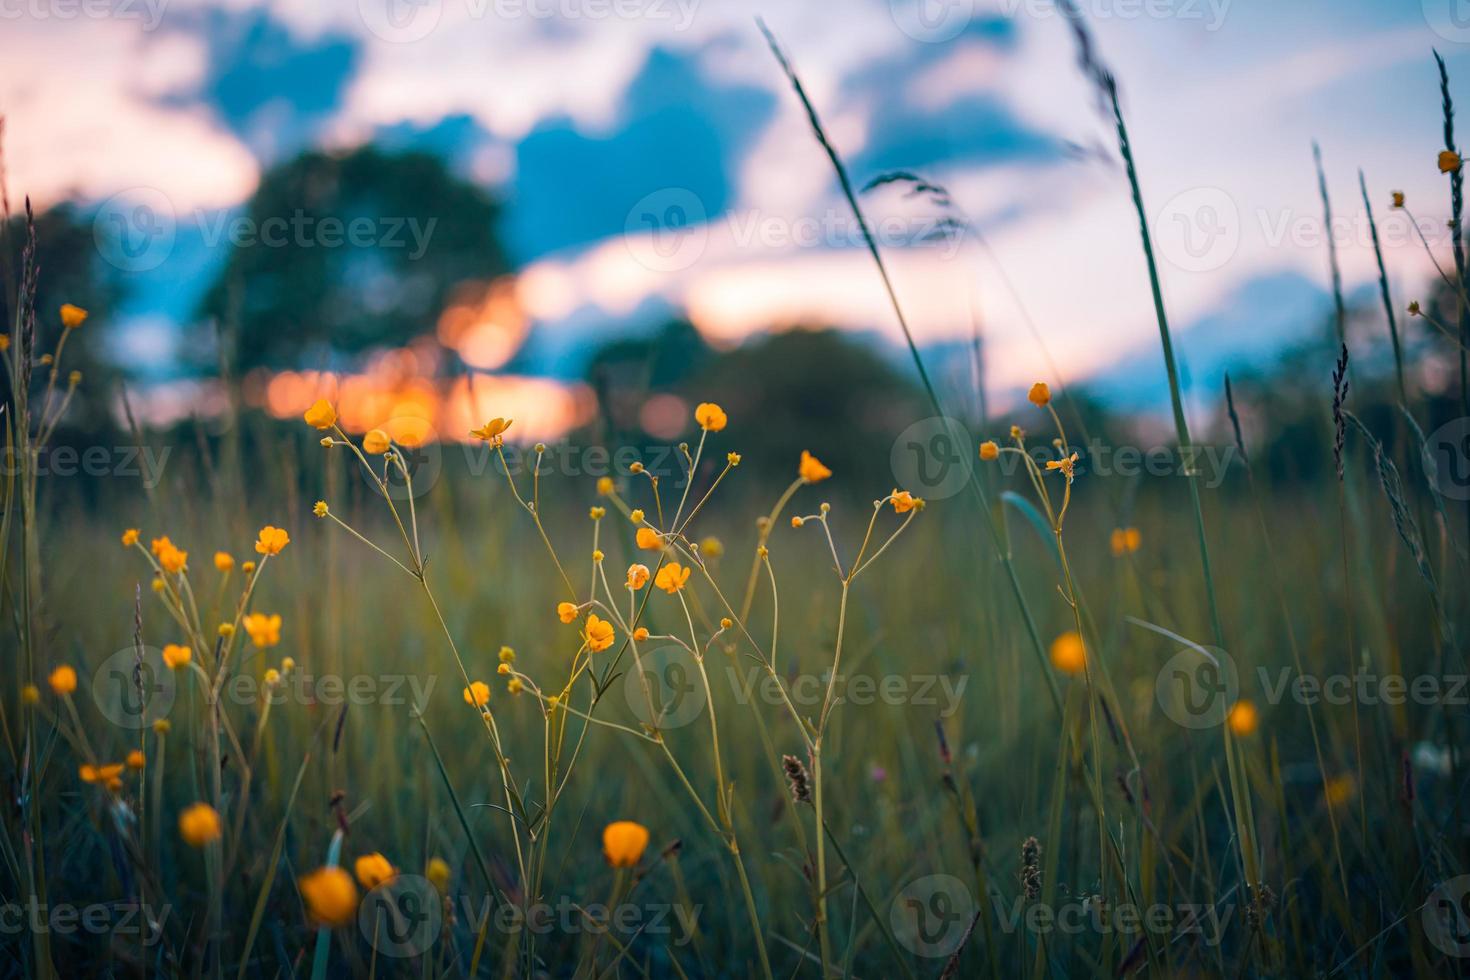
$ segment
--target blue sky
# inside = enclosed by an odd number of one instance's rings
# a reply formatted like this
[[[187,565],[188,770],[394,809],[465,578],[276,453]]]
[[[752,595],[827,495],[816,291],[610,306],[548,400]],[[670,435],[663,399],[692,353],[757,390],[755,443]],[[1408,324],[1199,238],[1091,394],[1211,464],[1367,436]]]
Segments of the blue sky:
[[[121,357],[157,356],[223,256],[200,239],[201,217],[240,207],[264,168],[307,147],[348,147],[367,140],[432,150],[506,200],[505,242],[522,267],[517,297],[533,327],[536,373],[575,372],[574,350],[684,309],[715,342],[734,343],[757,330],[816,321],[894,336],[895,327],[821,153],[752,21],[761,14],[784,43],[859,182],[890,168],[912,169],[949,187],[959,212],[986,241],[915,245],[938,216],[931,206],[888,192],[867,199],[916,330],[927,343],[966,336],[978,317],[991,341],[993,383],[1014,388],[1052,362],[1069,378],[1104,372],[1145,353],[1154,329],[1135,221],[1090,92],[1075,71],[1071,38],[1052,4],[1043,0],[867,0],[804,6],[704,0],[365,0],[325,4],[268,0],[115,0],[83,17],[38,0],[6,23],[0,82],[9,188],[46,204],[69,198],[106,210],[149,199],[174,222],[174,242],[158,265],[137,271]],[[1189,357],[1191,324],[1203,372],[1281,340],[1258,329],[1261,309],[1291,309],[1295,323],[1325,308],[1326,254],[1309,145],[1320,140],[1341,225],[1335,232],[1350,292],[1361,293],[1374,277],[1355,174],[1363,167],[1384,227],[1395,294],[1405,302],[1423,290],[1433,271],[1401,216],[1385,216],[1389,191],[1402,189],[1431,234],[1446,212],[1445,182],[1434,166],[1440,118],[1431,48],[1446,55],[1463,103],[1470,107],[1470,26],[1461,28],[1452,1],[1093,0],[1084,4],[1105,58],[1119,73],[1163,264],[1167,297]],[[658,252],[657,217],[674,207],[697,231],[675,255]]]

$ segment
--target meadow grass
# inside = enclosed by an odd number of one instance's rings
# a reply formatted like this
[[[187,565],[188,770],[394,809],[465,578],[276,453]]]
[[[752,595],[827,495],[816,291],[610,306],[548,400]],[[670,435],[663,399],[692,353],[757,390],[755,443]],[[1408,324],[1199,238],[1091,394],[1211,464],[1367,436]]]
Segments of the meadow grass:
[[[515,423],[498,418],[443,449],[442,473],[408,468],[419,448],[340,429],[326,400],[291,427],[250,415],[229,419],[223,437],[178,445],[160,485],[93,498],[37,476],[35,462],[80,381],[59,373],[76,312],[34,310],[35,268],[22,267],[5,357],[9,382],[1,603],[11,675],[0,703],[10,798],[0,852],[7,904],[0,932],[15,974],[181,976],[1445,976],[1463,972],[1464,897],[1465,527],[1437,495],[1379,252],[1397,411],[1385,432],[1359,418],[1346,327],[1317,379],[1323,482],[1275,484],[1254,465],[1233,387],[1211,441],[1240,451],[1218,484],[1199,478],[1139,178],[1115,81],[1092,60],[1140,222],[1180,454],[1165,478],[1095,476],[1073,453],[1071,407],[1039,382],[1013,419],[972,421],[983,443],[966,492],[925,503],[905,488],[861,486],[821,465],[818,444],[774,487],[746,482],[719,405],[700,403],[673,473],[630,468],[604,480],[503,466]],[[794,68],[767,35],[863,228],[862,205]],[[945,413],[890,285],[893,308],[935,412]],[[1347,698],[1298,696],[1311,678],[1338,678]],[[1384,676],[1438,684],[1429,699],[1382,686]],[[1238,684],[1227,693],[1209,686],[1233,665]]]

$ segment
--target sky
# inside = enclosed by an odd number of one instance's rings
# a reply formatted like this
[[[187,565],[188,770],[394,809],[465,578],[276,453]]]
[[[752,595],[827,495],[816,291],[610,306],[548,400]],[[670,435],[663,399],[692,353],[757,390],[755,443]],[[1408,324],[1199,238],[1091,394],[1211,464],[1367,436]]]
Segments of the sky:
[[[118,358],[160,364],[225,255],[206,233],[217,215],[241,208],[265,169],[309,147],[348,148],[367,141],[433,151],[505,200],[504,240],[519,268],[512,297],[537,353],[516,363],[532,375],[572,379],[591,343],[651,328],[681,310],[716,344],[734,344],[762,330],[823,323],[899,340],[897,324],[821,149],[754,23],[762,16],[787,51],[857,183],[902,168],[949,190],[949,211],[890,187],[863,196],[911,326],[924,346],[967,339],[978,324],[987,341],[987,383],[1014,392],[1036,376],[1092,377],[1126,403],[1158,400],[1157,333],[1137,226],[1112,136],[1078,70],[1068,25],[1050,0],[853,0],[824,4],[670,0],[0,0],[0,110],[6,117],[4,156],[11,199],[27,193],[42,207],[74,200],[104,223],[146,214],[168,234],[144,257],[103,254],[138,287],[120,317]],[[1423,294],[1434,271],[1404,212],[1389,212],[1389,191],[1402,190],[1436,253],[1446,255],[1447,182],[1435,165],[1442,138],[1434,48],[1446,58],[1459,99],[1470,106],[1470,19],[1458,18],[1459,0],[1086,0],[1080,5],[1120,82],[1170,313],[1187,367],[1204,380],[1228,366],[1271,357],[1329,310],[1326,243],[1311,148],[1319,142],[1337,218],[1332,230],[1350,297],[1371,295],[1377,279],[1357,177],[1361,167],[1382,232],[1396,304]],[[960,236],[934,235],[946,214],[963,223]]]

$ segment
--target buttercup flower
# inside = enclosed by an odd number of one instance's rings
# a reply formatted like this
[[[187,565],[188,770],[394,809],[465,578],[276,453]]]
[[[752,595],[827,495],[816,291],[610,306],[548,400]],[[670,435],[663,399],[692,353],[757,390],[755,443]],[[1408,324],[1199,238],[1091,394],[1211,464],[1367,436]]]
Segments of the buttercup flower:
[[[638,527],[635,536],[637,547],[644,550],[659,551],[662,547],[661,540],[657,531],[647,527]]]
[[[558,604],[557,609],[557,613],[558,617],[562,623],[567,624],[571,623],[577,618],[578,612],[578,608],[574,603],[563,601]]]
[[[273,688],[280,683],[281,676],[279,670],[275,668],[267,668],[263,674],[263,681],[265,686]]]
[[[636,508],[629,512],[629,520],[635,524],[641,524],[645,518],[645,512],[640,508]]]
[[[513,663],[516,658],[515,652],[511,647],[503,645],[499,650],[498,655],[498,660],[502,663]]]
[[[676,562],[670,562],[660,568],[655,579],[655,585],[659,588],[672,595],[683,589],[691,573],[691,569],[682,566]]]
[[[701,540],[699,547],[699,551],[704,557],[711,558],[716,558],[721,557],[724,553],[724,547],[719,538],[713,536],[709,536]]]
[[[589,614],[583,636],[591,652],[600,652],[610,647],[615,639],[615,632],[612,623],[603,620],[594,614]]]
[[[329,508],[327,504],[324,500],[317,500],[313,507],[313,514],[319,518],[324,518],[329,512]]]
[[[478,429],[471,429],[470,436],[493,445],[499,445],[505,432],[511,427],[513,420],[497,417],[488,421]]]
[[[261,528],[255,547],[256,552],[263,555],[277,555],[289,542],[289,535],[285,530],[271,525],[267,525]]]
[[[609,865],[615,868],[627,868],[636,866],[643,854],[649,840],[649,831],[644,826],[632,821],[617,821],[606,826],[603,833],[603,847],[605,859]]]
[[[280,642],[280,630],[283,618],[278,614],[251,613],[242,618],[242,624],[256,647],[264,648],[276,645]]]
[[[393,881],[397,875],[397,869],[380,853],[374,852],[357,858],[354,864],[354,871],[357,879],[364,889],[371,890],[383,884]]]
[[[640,642],[647,640],[650,635],[650,631],[645,627],[639,626],[633,632],[633,639]]]
[[[391,440],[387,433],[380,429],[374,428],[367,432],[363,438],[362,447],[365,452],[371,455],[380,455],[388,451],[391,445]]]
[[[123,770],[124,765],[115,763],[98,766],[84,764],[79,767],[79,778],[85,783],[98,783],[109,784],[119,776]]]
[[[602,496],[607,496],[613,493],[614,487],[614,482],[612,478],[608,476],[603,476],[598,479],[596,486],[597,493]]]
[[[34,705],[39,703],[40,699],[40,689],[34,684],[27,684],[22,687],[21,694],[22,703],[29,705]]]
[[[712,432],[719,432],[727,426],[727,416],[723,409],[715,403],[705,402],[698,405],[695,411],[695,419],[702,429]]]
[[[479,681],[472,681],[469,687],[463,689],[463,697],[466,703],[476,707],[483,707],[488,703],[490,696],[490,689],[486,683]]]
[[[1259,723],[1259,712],[1251,701],[1242,699],[1236,702],[1229,711],[1227,717],[1227,723],[1232,733],[1239,737],[1247,737],[1251,735],[1257,730]]]
[[[158,560],[161,567],[167,572],[174,574],[181,574],[187,566],[188,552],[178,548],[169,543],[164,538],[165,546],[158,554]]]
[[[1461,167],[1461,157],[1456,151],[1446,149],[1440,152],[1438,156],[1438,167],[1441,173],[1450,173],[1458,171]]]
[[[53,669],[48,677],[48,682],[54,693],[60,696],[69,695],[75,691],[77,684],[77,675],[75,669],[68,665],[62,665]]]
[[[145,768],[146,762],[145,754],[140,750],[135,749],[130,751],[126,757],[125,762],[128,768],[135,771],[139,771]]]
[[[171,670],[178,670],[188,665],[192,657],[192,653],[189,647],[177,644],[168,644],[163,647],[161,656],[166,666]]]
[[[138,542],[140,534],[139,530],[135,528],[129,528],[124,531],[121,537],[121,542],[124,547],[130,547],[134,545]]]
[[[1072,674],[1080,674],[1085,671],[1086,655],[1084,642],[1076,631],[1068,631],[1059,635],[1052,643],[1050,649],[1050,658],[1054,667],[1063,673]]]
[[[1135,527],[1128,528],[1115,528],[1111,535],[1111,549],[1114,556],[1119,557],[1125,554],[1136,552],[1139,548],[1141,541],[1140,531]]]
[[[441,895],[447,892],[451,871],[449,865],[442,858],[434,857],[429,860],[426,866],[424,875],[434,886]]]
[[[357,888],[350,875],[340,867],[323,867],[300,878],[298,884],[310,918],[316,925],[338,927],[350,923],[355,916],[358,902]]]
[[[89,315],[87,310],[67,302],[60,307],[60,316],[64,327],[68,329],[74,329],[82,325]]]
[[[196,802],[180,812],[178,819],[178,827],[181,838],[189,845],[197,848],[202,847],[220,838],[222,827],[220,815],[214,808],[204,802]]]
[[[636,591],[642,589],[650,579],[650,571],[647,566],[640,563],[634,563],[629,566],[626,579],[628,588]]]
[[[798,473],[800,478],[807,483],[815,483],[827,479],[833,472],[808,451],[803,450],[799,462]]]
[[[214,555],[213,561],[217,570],[221,572],[227,572],[234,568],[235,561],[231,555],[222,551],[217,551]]]
[[[998,458],[999,454],[999,446],[994,440],[987,440],[980,445],[979,450],[979,459],[986,461],[992,461]]]
[[[1048,460],[1045,467],[1047,471],[1061,471],[1070,482],[1075,476],[1075,464],[1079,457],[1077,453],[1073,452],[1070,456],[1059,460]]]
[[[1033,384],[1028,392],[1028,400],[1038,406],[1045,406],[1051,401],[1051,396],[1048,385],[1043,382],[1037,382]]]
[[[739,465],[742,459],[741,453],[733,452],[729,452],[727,455],[727,464],[731,467],[735,467]]]
[[[337,421],[337,414],[330,402],[325,399],[318,399],[304,414],[304,419],[307,424],[320,430],[330,429]]]
[[[922,510],[924,506],[924,499],[914,497],[908,490],[895,490],[892,495],[891,500],[895,513],[901,514],[916,510]]]
[[[524,685],[520,678],[516,677],[512,677],[507,683],[507,692],[512,695],[519,695],[524,689]]]

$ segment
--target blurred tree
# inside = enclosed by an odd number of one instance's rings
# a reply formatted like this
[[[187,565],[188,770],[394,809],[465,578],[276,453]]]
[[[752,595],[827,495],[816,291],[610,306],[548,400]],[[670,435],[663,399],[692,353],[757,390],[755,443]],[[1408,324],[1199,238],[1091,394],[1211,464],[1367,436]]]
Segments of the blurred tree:
[[[489,280],[510,270],[496,230],[501,208],[487,192],[453,175],[438,157],[421,152],[385,153],[369,144],[344,155],[309,152],[265,174],[242,219],[227,225],[230,254],[218,279],[202,301],[203,322],[196,330],[201,341],[213,341],[212,321],[222,322],[237,336],[238,368],[298,366],[304,359],[327,360],[382,345],[398,345],[431,330],[450,292],[464,280]],[[202,356],[213,343],[200,343],[201,352]]]
[[[885,493],[895,481],[890,455],[895,438],[910,424],[931,414],[915,385],[872,347],[835,330],[799,328],[768,335],[713,359],[681,388],[690,402],[715,401],[725,408],[731,421],[720,445],[741,452],[747,465],[772,478],[794,477],[801,450],[810,450],[831,467],[845,489],[867,496]]]

